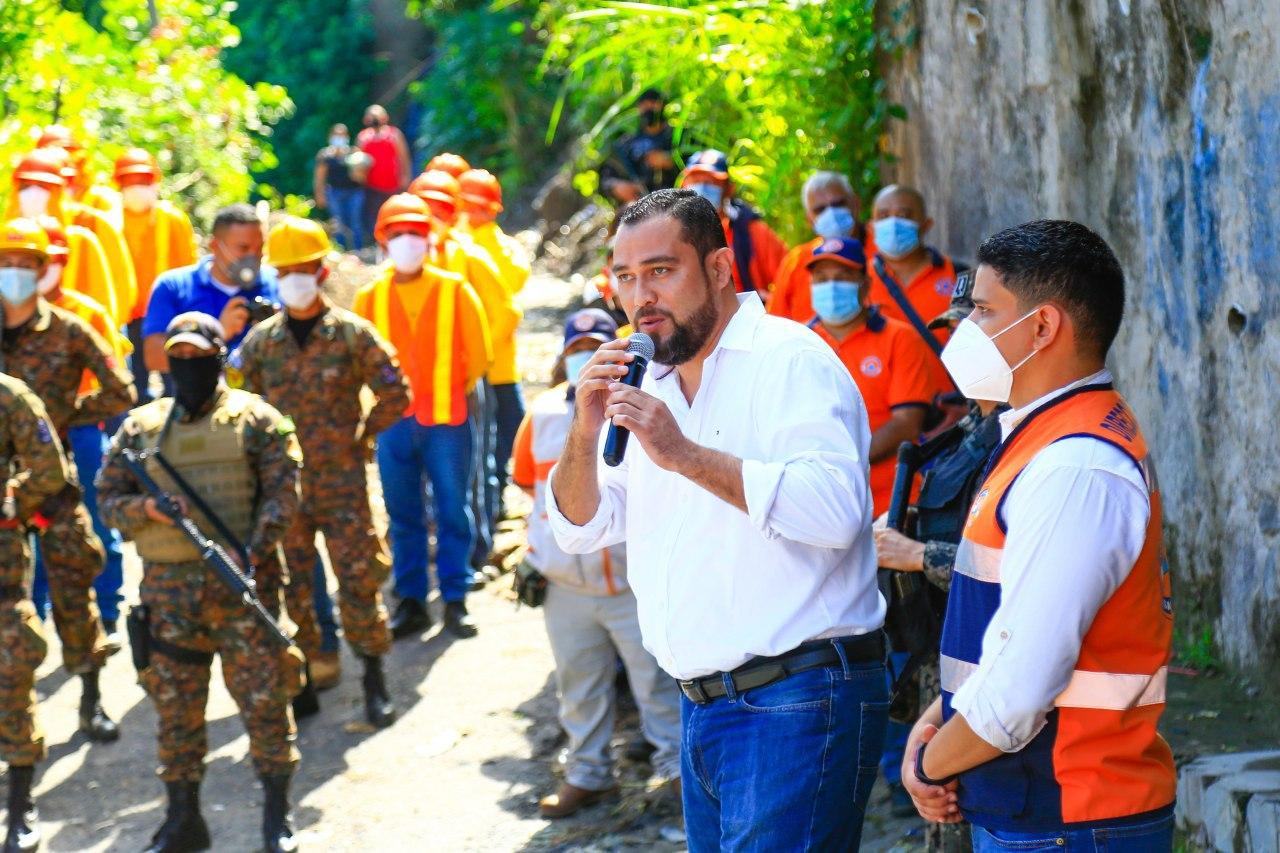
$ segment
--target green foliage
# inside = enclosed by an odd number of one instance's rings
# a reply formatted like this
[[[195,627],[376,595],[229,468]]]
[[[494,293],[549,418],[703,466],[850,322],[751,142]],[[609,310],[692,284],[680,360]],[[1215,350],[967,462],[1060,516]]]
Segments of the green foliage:
[[[359,129],[363,110],[369,102],[371,82],[379,67],[368,58],[373,52],[373,31],[365,0],[313,0],[286,2],[279,0],[238,0],[230,20],[242,34],[239,43],[225,53],[224,63],[227,70],[246,80],[282,85],[290,94],[296,110],[271,129],[270,140],[278,162],[274,167],[264,163],[256,177],[279,193],[311,195],[314,153],[326,145],[330,127],[337,122],[347,124],[353,137]],[[278,197],[271,193],[263,193],[275,203]]]
[[[1182,630],[1175,629],[1173,644],[1177,660],[1184,665],[1203,672],[1223,672],[1223,665],[1218,651],[1213,629],[1205,625],[1199,632],[1189,634]]]
[[[102,27],[97,31],[77,11],[69,11],[53,0],[3,0],[0,4],[0,91],[4,92],[0,129],[0,165],[7,168],[31,148],[42,127],[52,123],[65,123],[86,146],[90,170],[108,174],[113,160],[124,148],[135,145],[154,152],[167,176],[164,190],[191,210],[199,223],[207,223],[218,205],[246,199],[253,188],[250,167],[275,163],[270,146],[263,141],[272,126],[292,107],[282,86],[250,85],[222,68],[222,53],[240,38],[227,17],[233,4],[193,0],[164,0],[158,25],[152,27],[145,0],[102,0],[92,3]],[[8,194],[9,182],[0,183],[0,194]]]
[[[436,33],[436,56],[427,74],[410,88],[411,96],[424,108],[417,147],[429,156],[445,150],[460,154],[479,168],[486,168],[498,175],[509,192],[527,183],[547,167],[554,152],[543,142],[556,93],[555,77],[542,74],[539,67],[544,48],[530,24],[537,8],[533,2],[508,2],[499,10],[487,3],[462,0],[426,0],[409,4],[410,14],[418,14]]]
[[[873,0],[831,0],[822,3],[797,0],[671,0],[665,3],[569,0],[543,0],[537,22],[547,41],[545,68],[562,70],[565,78],[554,121],[568,119],[588,129],[579,163],[588,170],[603,159],[608,143],[634,124],[633,99],[647,86],[657,86],[669,96],[668,117],[700,145],[720,148],[730,154],[733,176],[741,191],[768,212],[771,220],[794,238],[806,231],[799,195],[803,180],[815,169],[828,168],[848,173],[858,193],[866,200],[878,184],[882,136],[887,119],[902,116],[901,109],[888,103],[876,69],[877,51],[889,46],[875,28]],[[579,186],[594,188],[594,175],[588,171]]]

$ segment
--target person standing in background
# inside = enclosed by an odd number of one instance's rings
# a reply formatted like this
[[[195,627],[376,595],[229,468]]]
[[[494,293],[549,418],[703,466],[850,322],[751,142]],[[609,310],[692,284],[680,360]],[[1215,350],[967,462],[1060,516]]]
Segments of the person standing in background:
[[[364,201],[366,192],[363,181],[357,179],[358,172],[351,169],[348,160],[353,152],[347,127],[339,123],[331,128],[327,146],[318,152],[315,159],[313,182],[313,195],[317,209],[329,211],[337,220],[339,228],[336,238],[343,248],[350,251],[360,251],[369,241],[369,234],[365,226]]]
[[[399,129],[391,125],[387,111],[381,105],[373,104],[366,109],[363,120],[364,128],[356,137],[357,147],[371,158],[372,162],[366,175],[363,208],[364,228],[363,233],[371,235],[375,234],[378,214],[384,203],[393,195],[407,189],[412,174],[411,153],[406,139]]]

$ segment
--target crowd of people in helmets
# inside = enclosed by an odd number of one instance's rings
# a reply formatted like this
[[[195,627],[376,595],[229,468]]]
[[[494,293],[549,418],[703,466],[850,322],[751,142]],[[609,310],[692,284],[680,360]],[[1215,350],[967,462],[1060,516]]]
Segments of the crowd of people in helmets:
[[[269,609],[289,615],[301,671],[289,690],[235,688],[267,796],[262,825],[267,850],[297,849],[289,821],[288,780],[297,761],[294,720],[319,710],[317,694],[341,679],[338,626],[361,663],[366,716],[375,727],[391,726],[397,714],[380,663],[394,640],[422,636],[437,618],[458,639],[477,636],[466,594],[494,577],[493,542],[509,480],[533,496],[528,552],[517,574],[545,613],[567,746],[564,781],[539,803],[546,818],[567,816],[617,793],[611,748],[619,670],[638,702],[644,739],[627,750],[679,790],[680,690],[643,646],[622,546],[574,556],[558,548],[544,510],[547,480],[568,435],[577,376],[595,348],[628,334],[627,314],[608,260],[592,286],[599,303],[567,315],[551,388],[525,407],[515,344],[522,313],[515,300],[531,271],[524,248],[498,225],[503,193],[497,177],[452,153],[437,154],[414,176],[409,146],[381,107],[373,106],[353,146],[345,125],[335,125],[315,164],[315,199],[334,227],[292,216],[265,223],[252,206],[236,203],[217,212],[203,254],[186,214],[163,196],[163,175],[154,154],[135,147],[119,153],[109,179],[93,174],[79,141],[63,127],[48,128],[15,167],[0,247],[1,370],[28,386],[46,443],[61,448],[68,487],[39,505],[51,511],[5,516],[0,529],[39,529],[32,588],[0,587],[3,618],[34,629],[51,615],[68,669],[83,679],[80,727],[93,741],[114,741],[119,730],[103,705],[96,675],[106,656],[122,649],[122,540],[135,540],[144,562],[143,601],[151,610],[154,661],[141,678],[160,714],[160,772],[170,804],[150,851],[205,850],[210,840],[198,801],[209,656],[258,646],[253,626],[211,610],[179,618],[178,570],[191,556],[158,531],[172,523],[121,467],[128,448],[162,448],[211,505],[181,502],[255,577]],[[799,200],[815,236],[790,248],[736,192],[728,156],[710,148],[681,158],[656,90],[638,100],[639,130],[619,141],[601,170],[601,190],[620,210],[657,190],[680,186],[707,200],[720,214],[738,292],[757,292],[769,313],[809,325],[835,352],[860,389],[871,422],[870,481],[876,515],[888,510],[898,445],[945,432],[967,411],[938,357],[951,329],[967,312],[956,263],[926,244],[931,222],[922,192],[900,184],[883,188],[865,213],[846,175],[818,170],[805,183]],[[0,707],[0,751],[11,766],[7,849],[34,850],[40,839],[28,769],[44,756],[31,689],[36,659],[0,662],[24,672]],[[342,248],[379,259],[373,277],[344,308],[324,293],[332,256],[331,231]],[[877,532],[883,564],[946,584],[946,572],[930,573],[926,547],[886,528]],[[374,529],[365,470],[376,459],[390,549]],[[891,743],[883,764],[898,809],[909,810]],[[10,440],[10,497],[24,488],[25,452]],[[336,611],[315,534],[323,534],[338,592]],[[432,573],[442,602],[438,618],[427,604]],[[222,530],[209,507],[224,507],[234,530]],[[395,604],[385,607],[381,589],[390,579]],[[290,682],[288,660],[271,669]]]

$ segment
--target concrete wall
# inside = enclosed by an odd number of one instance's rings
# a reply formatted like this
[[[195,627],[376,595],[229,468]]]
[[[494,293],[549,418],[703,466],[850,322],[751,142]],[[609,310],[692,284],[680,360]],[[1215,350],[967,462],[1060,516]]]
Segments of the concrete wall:
[[[1277,672],[1280,655],[1280,578],[1276,551],[1280,538],[1280,49],[1280,0],[881,0],[880,16],[901,35],[915,28],[913,47],[884,61],[891,94],[910,114],[891,131],[891,148],[901,159],[885,175],[918,185],[932,201],[937,246],[969,258],[984,235],[1040,216],[1072,218],[1092,226],[1112,242],[1129,276],[1127,317],[1112,360],[1120,387],[1137,410],[1154,450],[1164,492],[1167,541],[1183,631],[1211,623],[1227,660],[1248,670]]]

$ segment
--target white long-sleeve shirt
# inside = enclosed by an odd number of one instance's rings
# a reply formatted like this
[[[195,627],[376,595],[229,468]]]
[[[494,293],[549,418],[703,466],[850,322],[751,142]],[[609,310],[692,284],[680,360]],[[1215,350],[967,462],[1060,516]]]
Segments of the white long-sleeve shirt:
[[[658,468],[633,436],[620,467],[599,466],[600,505],[595,517],[580,527],[564,517],[554,499],[555,471],[547,497],[547,514],[558,542],[569,553],[590,552],[626,540],[629,578],[635,592],[644,644],[669,674],[685,679],[733,669],[753,657],[782,654],[809,640],[867,633],[882,626],[886,607],[877,587],[867,460],[870,435],[864,404],[848,372],[821,338],[800,324],[766,315],[757,294],[740,295],[740,306],[705,363],[700,386],[691,406],[686,401],[674,370],[651,364],[641,388],[664,402],[690,441],[742,458],[746,514],[679,474]]]
[[[1000,569],[1001,601],[984,634],[979,664],[954,693],[952,704],[978,736],[1005,752],[1019,751],[1041,730],[1057,696],[1066,688],[1078,660],[1083,639],[1099,609],[1127,577],[1143,548],[1151,509],[1147,484],[1134,461],[1113,445],[1087,436],[1056,441],[1036,455],[1010,487],[1002,510],[1007,533]],[[1021,408],[999,415],[1004,439],[1028,414],[1076,387],[1111,382],[1111,375],[1105,370],[1049,394]]]

